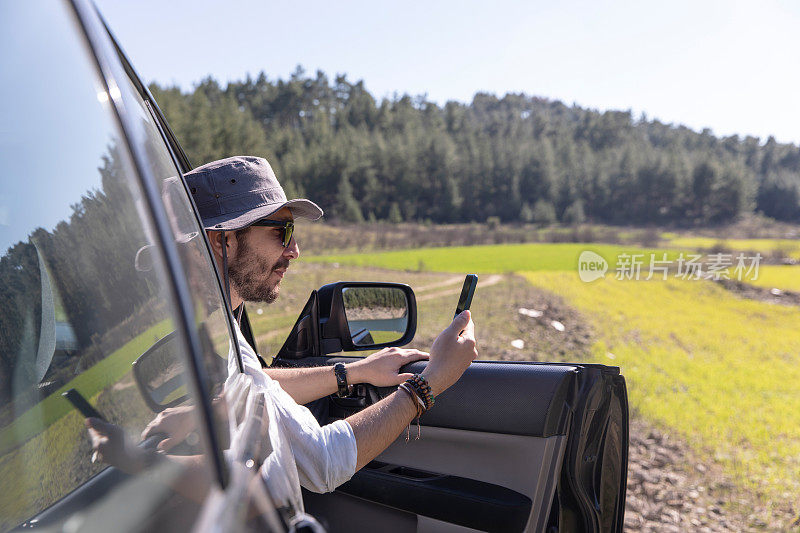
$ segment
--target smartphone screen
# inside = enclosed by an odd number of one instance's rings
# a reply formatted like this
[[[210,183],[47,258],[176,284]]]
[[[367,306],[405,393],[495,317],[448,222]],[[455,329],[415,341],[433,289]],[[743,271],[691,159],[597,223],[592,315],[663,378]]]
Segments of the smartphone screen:
[[[468,274],[465,279],[454,316],[456,316],[465,310],[470,308],[471,303],[477,283],[478,279],[477,275],[472,274]]]
[[[62,394],[85,418],[97,418],[103,420],[107,420],[74,388],[67,391]]]

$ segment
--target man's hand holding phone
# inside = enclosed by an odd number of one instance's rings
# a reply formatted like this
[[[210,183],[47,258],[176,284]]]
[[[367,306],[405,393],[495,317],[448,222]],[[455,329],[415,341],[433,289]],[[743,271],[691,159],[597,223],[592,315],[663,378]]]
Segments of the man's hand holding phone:
[[[428,380],[434,395],[438,395],[456,382],[477,356],[476,340],[474,334],[474,324],[469,310],[465,310],[454,318],[451,324],[440,333],[433,343],[430,352],[430,360],[422,375]]]
[[[430,353],[430,362],[422,373],[431,385],[434,395],[439,394],[456,382],[477,356],[477,351],[474,330],[474,326],[469,309],[476,288],[478,277],[470,273],[466,278],[460,295],[454,319],[450,325],[441,332],[432,345]]]

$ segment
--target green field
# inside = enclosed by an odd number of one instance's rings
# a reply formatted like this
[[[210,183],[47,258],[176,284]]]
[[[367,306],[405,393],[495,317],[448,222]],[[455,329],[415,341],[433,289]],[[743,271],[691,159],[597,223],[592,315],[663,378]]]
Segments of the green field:
[[[307,261],[316,262],[339,263],[348,265],[377,267],[396,270],[415,270],[426,271],[494,273],[529,271],[575,271],[580,253],[587,250],[600,254],[609,264],[609,269],[613,271],[620,254],[642,254],[648,261],[651,253],[659,260],[665,252],[669,261],[676,260],[680,252],[604,244],[564,243],[551,244],[541,243],[519,244],[486,245],[480,246],[416,249],[364,254],[329,255],[308,258]]]
[[[600,363],[620,366],[627,379],[632,412],[661,428],[683,437],[701,456],[719,464],[739,488],[774,506],[800,497],[800,329],[800,309],[744,299],[709,281],[617,281],[611,276],[589,283],[580,282],[577,272],[577,257],[582,250],[591,250],[605,257],[613,270],[613,259],[620,253],[657,253],[662,251],[596,244],[526,244],[425,249],[318,257],[308,261],[328,261],[330,265],[355,265],[407,271],[395,277],[434,272],[522,273],[531,286],[554,294],[578,312],[594,333],[588,354],[573,354],[573,359],[584,357]],[[479,312],[482,291],[476,298],[475,315],[480,346],[482,330],[496,337],[495,322],[489,327],[480,320],[501,320],[508,324],[503,343],[521,334],[514,330],[519,319],[514,294],[506,289],[507,301],[494,297],[491,313]],[[761,267],[756,285],[800,288],[799,267]],[[420,306],[420,324],[436,319],[425,303]],[[440,315],[454,303],[447,299],[435,306]],[[481,350],[482,358],[500,345],[493,338],[490,351]],[[530,352],[530,358],[547,359],[548,354]],[[680,242],[688,248],[698,243]]]

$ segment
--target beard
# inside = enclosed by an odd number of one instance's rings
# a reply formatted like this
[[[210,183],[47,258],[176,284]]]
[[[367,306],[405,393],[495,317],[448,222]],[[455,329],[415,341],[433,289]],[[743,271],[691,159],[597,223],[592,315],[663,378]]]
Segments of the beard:
[[[268,264],[253,253],[248,243],[246,235],[238,241],[238,249],[235,260],[230,261],[228,272],[231,286],[243,300],[251,302],[263,302],[268,304],[273,302],[278,298],[280,291],[280,279],[273,284],[269,284],[269,277],[275,270],[288,268],[289,260],[282,257],[272,264]]]

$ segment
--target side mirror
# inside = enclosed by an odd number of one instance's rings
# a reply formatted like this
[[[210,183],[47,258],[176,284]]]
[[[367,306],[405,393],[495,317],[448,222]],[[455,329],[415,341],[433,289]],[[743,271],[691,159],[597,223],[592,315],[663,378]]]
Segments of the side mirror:
[[[160,412],[167,408],[175,406],[186,400],[188,393],[187,386],[184,380],[185,368],[180,352],[180,344],[175,332],[171,332],[153,345],[133,363],[133,372],[137,386],[145,402],[153,412]]]
[[[406,333],[408,329],[408,299],[405,292],[401,288],[397,287],[344,286],[341,291],[344,313],[352,342],[355,347],[364,347],[373,348],[378,345],[389,344],[399,341]]]
[[[284,344],[276,358],[293,359],[325,355],[342,351],[374,350],[390,346],[401,346],[411,342],[416,331],[416,301],[413,291],[408,285],[395,283],[363,282],[338,282],[324,286],[313,292]]]

